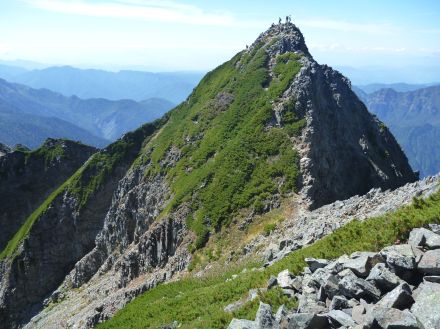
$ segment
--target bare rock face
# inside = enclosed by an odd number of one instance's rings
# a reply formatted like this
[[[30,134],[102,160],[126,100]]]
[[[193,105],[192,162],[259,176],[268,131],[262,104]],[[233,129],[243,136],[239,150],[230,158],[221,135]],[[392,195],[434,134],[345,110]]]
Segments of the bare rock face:
[[[95,148],[71,141],[63,140],[47,139],[45,143],[38,149],[34,151],[25,151],[17,150],[13,151],[4,145],[0,145],[0,251],[4,248],[8,242],[26,219],[50,194],[79,168],[91,155],[97,151]]]
[[[384,189],[392,189],[417,179],[409,165],[406,157],[389,131],[374,117],[367,110],[350,89],[350,85],[347,79],[329,67],[310,62],[304,67],[305,73],[304,81],[300,82],[297,106],[303,107],[306,111],[307,125],[305,133],[305,141],[311,143],[301,161],[303,172],[303,192],[310,201],[313,207],[329,203],[338,199],[342,200],[357,194],[364,194],[374,187],[380,187]],[[302,78],[300,73],[298,79]]]
[[[296,99],[295,111],[304,115],[307,125],[302,135],[301,162],[303,193],[313,208],[339,200],[343,200],[356,194],[361,195],[367,193],[371,188],[380,187],[384,189],[395,188],[418,178],[409,165],[406,157],[390,132],[379,120],[368,112],[365,106],[352,91],[350,81],[332,68],[325,65],[319,65],[308,53],[301,32],[292,24],[284,24],[282,35],[283,45],[291,40],[296,40],[284,48],[303,53],[301,70],[284,96]],[[274,38],[279,36],[274,26],[275,31],[269,30],[268,34],[274,33]]]

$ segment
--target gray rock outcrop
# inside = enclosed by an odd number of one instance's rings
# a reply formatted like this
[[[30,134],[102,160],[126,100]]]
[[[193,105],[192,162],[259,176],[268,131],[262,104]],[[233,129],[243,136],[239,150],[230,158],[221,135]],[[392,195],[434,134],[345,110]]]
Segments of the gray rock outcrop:
[[[289,288],[288,284],[297,281],[302,283],[300,287],[289,286],[295,292],[291,298],[297,298],[299,302],[298,309],[290,309],[283,308],[283,315],[277,318],[277,323],[271,328],[302,328],[325,329],[331,328],[372,329],[437,329],[440,324],[440,276],[426,276],[426,264],[421,264],[418,260],[440,249],[418,249],[421,239],[415,238],[421,232],[433,240],[438,239],[440,235],[426,228],[418,228],[411,231],[409,242],[414,244],[395,245],[383,248],[379,253],[356,252],[349,256],[343,256],[333,261],[321,260],[320,263],[327,263],[325,267],[320,267],[312,273],[309,268],[305,268],[304,272],[295,276],[286,270],[279,273],[279,278],[288,277],[288,280],[282,280],[284,291]],[[344,268],[344,264],[365,264],[365,262],[355,262],[360,258],[381,260],[380,255],[386,257],[387,263],[378,263],[364,271],[353,272],[350,268]],[[415,283],[415,287],[404,281],[409,276]],[[431,268],[436,268],[436,263],[430,263]],[[411,277],[404,272],[412,272]]]
[[[7,145],[0,143],[0,157],[1,157],[11,152],[11,150]]]

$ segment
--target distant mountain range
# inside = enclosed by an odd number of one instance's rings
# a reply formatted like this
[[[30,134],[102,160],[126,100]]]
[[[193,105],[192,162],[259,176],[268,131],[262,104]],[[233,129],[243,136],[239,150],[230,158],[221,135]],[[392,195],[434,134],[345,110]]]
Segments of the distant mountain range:
[[[79,140],[86,144],[101,147],[107,145],[110,141],[96,136],[88,131],[66,121],[53,117],[43,117],[25,113],[17,113],[0,110],[0,141],[10,146],[18,144],[23,144],[33,149],[39,147],[47,137],[60,138],[65,138],[71,140]]]
[[[409,84],[424,84],[428,82],[440,82],[440,65],[434,66],[422,66],[409,65],[398,67],[388,66],[368,66],[360,67],[340,66],[336,66],[336,68],[350,79],[354,85],[361,85],[374,84],[378,82],[386,83],[390,84],[395,83],[405,82]]]
[[[174,104],[164,99],[154,98],[138,102],[131,100],[124,100],[114,101],[103,99],[90,99],[84,100],[75,96],[67,97],[46,89],[35,89],[22,85],[8,82],[0,78],[0,141],[12,146],[17,143],[24,144],[32,148],[39,146],[47,137],[64,138],[79,140],[86,144],[101,147],[118,138],[123,134],[159,117],[172,108]]]
[[[111,72],[102,70],[90,69],[80,69],[68,66],[52,67],[29,70],[16,66],[0,65],[0,77],[9,81],[26,85],[33,88],[46,88],[62,94],[66,96],[71,96],[75,95],[81,98],[103,98],[112,100],[129,99],[140,101],[150,98],[162,98],[176,104],[184,100],[190,93],[200,80],[204,73],[184,72],[176,72],[156,73],[137,71],[127,71]]]
[[[353,89],[364,102],[370,111],[375,114],[388,126],[399,142],[407,155],[413,168],[420,171],[421,176],[433,175],[440,171],[440,85],[403,92],[399,92],[391,88],[381,89],[372,93],[367,93],[360,89],[355,87]]]
[[[439,83],[419,84],[411,84],[400,82],[402,83],[389,83],[391,84],[383,83],[376,83],[361,85],[356,85],[356,87],[366,93],[372,93],[382,89],[393,89],[394,91],[401,92],[413,91],[419,89],[426,88],[432,86],[439,85]]]

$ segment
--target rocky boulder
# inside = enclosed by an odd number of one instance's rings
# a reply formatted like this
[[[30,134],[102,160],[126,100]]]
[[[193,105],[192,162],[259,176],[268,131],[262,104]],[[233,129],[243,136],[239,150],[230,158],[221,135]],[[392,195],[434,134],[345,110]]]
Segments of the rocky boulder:
[[[367,327],[372,328],[395,329],[421,329],[424,327],[414,314],[407,310],[402,311],[397,309],[378,306],[373,306],[367,313]]]
[[[439,275],[440,273],[440,249],[437,249],[433,250],[429,250],[424,253],[417,267],[420,272],[427,274],[435,275]]]
[[[397,275],[393,273],[388,269],[384,263],[379,263],[374,266],[366,280],[373,283],[383,292],[389,291],[397,286],[401,280]]]
[[[266,322],[259,320],[260,323],[273,323],[266,328],[300,328],[326,329],[330,328],[371,329],[440,329],[440,275],[425,275],[437,273],[439,249],[436,249],[436,244],[426,242],[436,240],[436,233],[426,229],[413,229],[410,234],[408,244],[394,245],[383,248],[379,253],[357,252],[349,256],[344,255],[335,260],[315,259],[306,259],[308,265],[301,274],[295,276],[286,270],[278,274],[277,283],[272,279],[273,285],[277,284],[284,288],[290,287],[293,294],[289,296],[298,300],[298,308],[290,310],[283,306],[277,317],[272,317],[270,307],[260,305],[258,319],[267,319]],[[411,283],[405,281],[406,276],[401,273],[411,273]],[[298,283],[295,289],[291,289],[293,280]]]
[[[426,329],[436,329],[440,327],[440,283],[424,282],[414,291],[413,296],[415,301],[411,308],[411,312],[417,317]]]

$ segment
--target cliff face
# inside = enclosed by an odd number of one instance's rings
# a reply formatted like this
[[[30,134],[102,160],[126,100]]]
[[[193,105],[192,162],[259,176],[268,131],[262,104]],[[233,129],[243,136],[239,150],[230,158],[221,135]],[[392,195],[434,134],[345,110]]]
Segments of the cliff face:
[[[168,280],[188,266],[192,252],[203,247],[210,238],[234,221],[245,224],[257,214],[278,207],[281,201],[294,193],[300,193],[311,208],[366,191],[374,187],[393,188],[416,179],[404,155],[390,133],[371,115],[351,91],[348,80],[328,67],[317,64],[308,52],[301,32],[291,23],[273,26],[259,37],[253,45],[207,75],[187,100],[175,109],[161,121],[143,127],[95,155],[48,200],[45,207],[31,218],[27,232],[5,255],[0,268],[0,321],[14,328],[21,326],[37,313],[27,327],[32,328],[70,327],[89,328],[111,316],[135,296],[161,282]]]
[[[0,147],[0,151],[4,156],[0,156],[0,227],[0,250],[4,249],[7,243],[30,214],[60,185],[68,178],[97,150],[94,148],[66,140],[60,140],[48,139],[38,150],[26,152],[18,150],[12,152],[6,148]]]
[[[43,307],[43,302],[62,282],[74,264],[94,248],[96,235],[102,229],[105,215],[110,205],[117,185],[138,153],[144,139],[156,129],[151,123],[130,134],[103,150],[96,153],[77,171],[48,197],[39,208],[26,218],[24,223],[15,234],[1,254],[0,273],[0,327],[11,328],[18,328]]]
[[[302,136],[305,147],[302,152],[302,157],[300,161],[303,181],[303,192],[310,201],[313,208],[338,200],[342,200],[357,194],[365,194],[373,187],[389,188],[393,189],[406,183],[417,179],[400,147],[386,126],[368,112],[365,106],[351,91],[349,81],[337,72],[326,66],[321,66],[305,59],[303,70],[297,77],[298,83],[293,93],[297,98],[296,108],[305,112],[307,124]]]

